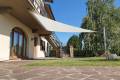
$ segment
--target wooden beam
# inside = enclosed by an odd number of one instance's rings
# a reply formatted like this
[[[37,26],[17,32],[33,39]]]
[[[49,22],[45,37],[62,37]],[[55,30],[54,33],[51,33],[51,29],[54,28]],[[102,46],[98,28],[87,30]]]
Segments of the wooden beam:
[[[3,7],[0,6],[0,12],[8,12],[12,10],[12,8],[10,7],[5,7],[1,6]]]

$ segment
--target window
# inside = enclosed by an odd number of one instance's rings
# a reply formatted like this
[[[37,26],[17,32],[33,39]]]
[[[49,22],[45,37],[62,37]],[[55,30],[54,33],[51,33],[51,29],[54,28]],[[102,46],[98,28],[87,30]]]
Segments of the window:
[[[41,38],[40,41],[41,49],[39,49],[45,51],[45,40],[44,42]]]
[[[38,40],[38,38],[36,37],[34,37],[34,46],[37,46]]]
[[[10,52],[11,50],[10,56],[13,57],[15,56],[19,58],[25,58],[26,57],[26,53],[27,41],[26,37],[24,33],[21,29],[17,28],[14,28],[10,34],[10,50],[11,48]]]

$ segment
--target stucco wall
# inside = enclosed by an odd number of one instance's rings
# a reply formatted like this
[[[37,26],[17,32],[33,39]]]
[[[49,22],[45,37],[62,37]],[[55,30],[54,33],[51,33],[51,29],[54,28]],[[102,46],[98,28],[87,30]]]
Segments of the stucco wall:
[[[40,44],[40,39],[39,35],[35,33],[34,36],[35,38],[36,36],[38,40],[36,41],[38,41],[36,46],[34,46],[34,59],[38,59],[46,57],[45,56],[45,55],[44,51],[40,50],[41,45]]]
[[[48,41],[43,37],[39,37],[40,36],[36,34],[35,36],[38,37],[38,42],[37,46],[33,49],[35,49],[35,53],[34,51],[35,55],[34,59],[45,58],[45,54],[47,53],[47,45]],[[40,44],[40,38],[45,42],[45,51],[41,50],[40,49],[41,45]]]
[[[38,42],[37,46],[34,47],[35,52],[34,50],[35,55],[34,53],[34,59],[46,58],[45,57],[45,55],[48,55],[49,57],[49,54],[47,50],[47,48],[48,44],[47,46],[48,40],[47,42],[46,38],[42,37],[39,37],[39,35],[35,34],[36,37],[38,37]],[[44,50],[40,50],[41,48],[39,47],[41,47],[40,43],[40,39],[45,42],[45,52]]]
[[[12,16],[6,13],[0,13],[0,61],[5,60],[9,60],[10,52],[10,34],[12,30],[14,27],[18,27],[22,29],[25,33],[27,37],[27,55],[30,59],[31,58],[33,57],[34,49],[34,42],[35,41],[31,40],[34,36],[32,33],[32,30],[28,27],[23,24],[15,18]]]

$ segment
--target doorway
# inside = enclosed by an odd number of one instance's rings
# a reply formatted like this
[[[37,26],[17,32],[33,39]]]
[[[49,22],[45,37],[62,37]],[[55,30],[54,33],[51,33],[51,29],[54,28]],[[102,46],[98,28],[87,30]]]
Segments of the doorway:
[[[10,59],[15,59],[19,58],[23,59],[27,58],[26,52],[27,46],[27,40],[26,36],[22,30],[18,28],[14,28],[11,33],[10,36],[10,45],[11,43],[10,50]]]

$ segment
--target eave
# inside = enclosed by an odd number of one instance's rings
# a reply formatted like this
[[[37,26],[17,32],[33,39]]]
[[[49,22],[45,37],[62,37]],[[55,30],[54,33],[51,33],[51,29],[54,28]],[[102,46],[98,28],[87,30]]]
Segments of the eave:
[[[51,32],[44,29],[44,28],[41,24],[40,26],[39,22],[28,12],[34,10],[34,7],[30,4],[29,0],[11,0],[13,1],[9,0],[0,0],[0,6],[1,10],[0,11],[3,12],[7,13],[13,16],[18,20],[33,30],[33,32],[38,33],[42,35],[43,34],[51,34]]]

